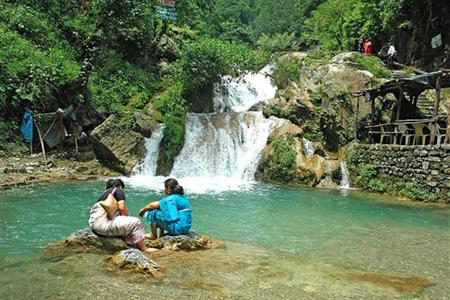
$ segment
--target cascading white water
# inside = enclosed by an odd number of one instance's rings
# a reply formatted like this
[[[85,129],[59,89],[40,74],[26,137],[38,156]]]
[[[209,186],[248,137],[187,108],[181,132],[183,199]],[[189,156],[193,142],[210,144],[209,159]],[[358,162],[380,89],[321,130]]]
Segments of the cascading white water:
[[[153,176],[156,174],[157,162],[159,152],[159,148],[163,135],[164,126],[163,125],[153,131],[151,137],[145,139],[145,143],[146,155],[144,161],[138,165],[132,170],[132,174],[138,175],[149,176]]]
[[[346,162],[344,161],[340,161],[341,173],[342,178],[341,181],[340,188],[347,189],[349,189],[350,188],[349,173]]]
[[[314,146],[313,142],[312,142],[305,138],[303,138],[303,140],[304,152],[307,157],[312,157],[314,154]]]
[[[241,78],[233,79],[226,77],[223,79],[223,83],[215,86],[213,99],[214,107],[214,111],[218,113],[225,112],[241,112],[246,111],[255,104],[268,99],[274,98],[276,94],[276,86],[272,83],[271,78],[267,75],[272,73],[272,65],[267,65],[257,73],[249,73]]]
[[[260,156],[270,133],[284,122],[276,118],[266,119],[261,112],[247,112],[241,113],[201,114],[188,114],[186,124],[186,133],[185,144],[181,152],[175,161],[171,175],[177,177],[202,177],[206,178],[219,177],[227,177],[237,179],[253,179]]]
[[[195,192],[199,193],[237,189],[241,190],[248,187],[247,183],[253,182],[255,172],[263,149],[271,132],[276,128],[288,122],[274,117],[266,119],[261,112],[246,112],[252,105],[274,97],[276,93],[276,88],[267,74],[271,74],[271,66],[267,66],[256,74],[249,73],[239,80],[225,80],[227,84],[217,86],[215,90],[214,103],[215,113],[201,114],[189,113],[186,118],[186,130],[184,146],[174,163],[170,176],[179,179],[180,184],[184,185],[189,193]],[[136,175],[129,179],[128,183],[153,189],[161,189],[164,178],[154,176],[156,168],[157,148],[162,138],[162,134],[158,141],[148,142],[149,149],[143,166],[139,167]],[[154,158],[147,158],[150,154]]]

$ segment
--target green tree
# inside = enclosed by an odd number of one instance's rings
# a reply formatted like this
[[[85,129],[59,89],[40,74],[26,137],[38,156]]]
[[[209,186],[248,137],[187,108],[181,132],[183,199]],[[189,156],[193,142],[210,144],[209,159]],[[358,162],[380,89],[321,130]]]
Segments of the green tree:
[[[305,21],[306,31],[304,37],[313,41],[320,41],[320,45],[327,50],[340,50],[344,49],[346,43],[345,39],[346,39],[343,26],[346,20],[347,14],[354,9],[355,5],[358,3],[358,0],[329,0],[318,6],[316,10],[312,12],[312,17]]]

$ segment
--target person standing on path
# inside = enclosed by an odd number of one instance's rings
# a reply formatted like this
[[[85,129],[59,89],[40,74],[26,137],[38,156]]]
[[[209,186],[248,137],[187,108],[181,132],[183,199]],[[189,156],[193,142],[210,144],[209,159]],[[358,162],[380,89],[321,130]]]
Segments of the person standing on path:
[[[364,55],[371,55],[372,51],[372,43],[370,39],[367,39],[365,43],[364,44]]]

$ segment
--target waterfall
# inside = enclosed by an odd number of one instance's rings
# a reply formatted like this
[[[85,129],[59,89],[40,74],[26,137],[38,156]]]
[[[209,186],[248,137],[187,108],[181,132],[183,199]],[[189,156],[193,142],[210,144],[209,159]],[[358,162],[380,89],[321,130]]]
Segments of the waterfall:
[[[344,161],[340,161],[341,173],[342,177],[341,181],[340,188],[347,189],[351,188],[350,187],[349,177],[349,173],[346,162]]]
[[[241,78],[235,79],[228,77],[223,78],[222,83],[215,86],[213,99],[214,107],[214,111],[218,113],[227,112],[241,112],[246,111],[255,104],[275,97],[276,93],[276,87],[272,82],[270,76],[267,75],[272,73],[272,65],[267,65],[257,73],[249,73]]]
[[[304,154],[308,157],[312,157],[314,154],[314,146],[313,142],[312,142],[305,138],[303,138]]]
[[[251,187],[259,160],[268,138],[273,130],[287,123],[288,121],[273,117],[266,119],[261,112],[247,112],[249,108],[255,104],[274,97],[276,93],[276,88],[272,83],[269,75],[273,68],[269,65],[257,73],[249,73],[239,79],[223,78],[222,84],[216,86],[213,100],[215,113],[188,113],[186,117],[184,146],[175,160],[170,176],[179,179],[180,184],[184,186],[189,193],[200,193],[216,191],[239,190]],[[127,181],[133,185],[144,186],[151,189],[161,190],[164,178],[155,176],[156,162],[160,142],[162,138],[162,129],[160,135],[156,134],[146,141],[147,155],[142,165],[137,167],[135,175]]]
[[[146,155],[143,162],[135,167],[132,171],[132,174],[138,175],[149,176],[154,176],[156,173],[157,164],[157,160],[159,152],[159,146],[163,137],[164,124],[158,128],[153,131],[151,137],[145,139],[145,143]]]
[[[277,118],[266,119],[261,112],[246,112],[241,113],[201,114],[188,114],[186,122],[186,129],[185,144],[181,152],[175,161],[171,175],[177,177],[202,177],[206,178],[219,177],[252,180],[262,151],[265,147],[268,136],[274,129],[285,123]]]

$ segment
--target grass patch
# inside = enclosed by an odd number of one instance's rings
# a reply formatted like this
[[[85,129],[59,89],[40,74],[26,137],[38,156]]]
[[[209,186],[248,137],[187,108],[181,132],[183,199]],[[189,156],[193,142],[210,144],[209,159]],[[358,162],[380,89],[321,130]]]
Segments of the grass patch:
[[[383,66],[381,62],[377,57],[373,56],[364,56],[360,54],[355,55],[355,60],[358,64],[359,69],[364,70],[371,72],[374,76],[376,78],[390,78],[391,74],[391,72]]]

